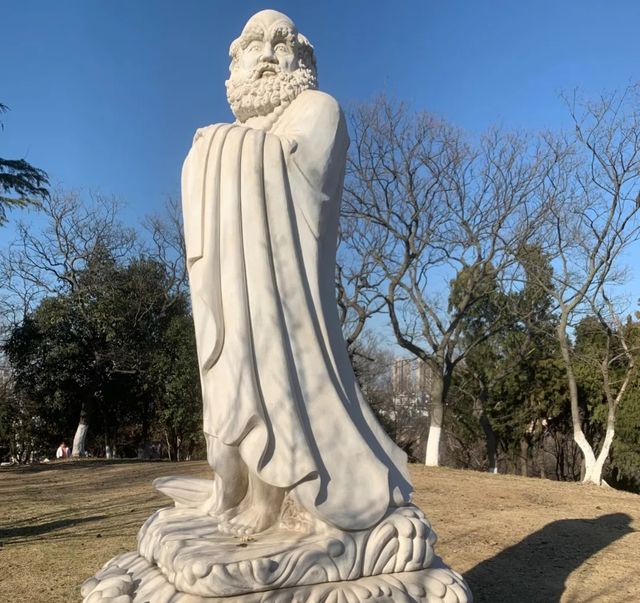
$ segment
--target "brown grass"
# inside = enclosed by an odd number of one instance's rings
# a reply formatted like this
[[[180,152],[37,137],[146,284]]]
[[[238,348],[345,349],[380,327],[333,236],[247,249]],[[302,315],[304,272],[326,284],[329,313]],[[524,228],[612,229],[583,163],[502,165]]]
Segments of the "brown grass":
[[[416,491],[415,502],[426,511],[439,537],[437,552],[452,566],[466,576],[478,603],[579,603],[617,601],[640,601],[640,496],[588,486],[460,471],[411,467]],[[133,462],[71,461],[33,467],[0,469],[0,603],[61,603],[79,600],[79,585],[112,556],[135,548],[135,533],[152,511],[169,502],[150,487],[153,478],[174,473],[196,476],[208,475],[205,462],[178,464]]]

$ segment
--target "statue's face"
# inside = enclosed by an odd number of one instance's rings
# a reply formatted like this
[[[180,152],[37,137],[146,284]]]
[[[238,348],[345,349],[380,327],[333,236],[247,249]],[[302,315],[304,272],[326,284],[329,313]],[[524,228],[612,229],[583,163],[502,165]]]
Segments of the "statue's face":
[[[259,19],[252,19],[245,28],[242,35],[242,47],[237,56],[237,60],[234,66],[235,76],[239,79],[251,79],[255,80],[275,76],[278,72],[291,73],[298,69],[298,53],[294,46],[295,32],[292,24],[280,18],[271,19],[263,18]]]
[[[230,68],[230,76],[226,83],[228,100],[235,116],[241,123],[253,117],[270,115],[277,107],[287,106],[303,90],[317,88],[317,83],[313,48],[305,37],[298,33],[293,23],[286,15],[270,10],[265,10],[253,16],[246,24],[239,38],[233,41],[230,48],[231,63]]]

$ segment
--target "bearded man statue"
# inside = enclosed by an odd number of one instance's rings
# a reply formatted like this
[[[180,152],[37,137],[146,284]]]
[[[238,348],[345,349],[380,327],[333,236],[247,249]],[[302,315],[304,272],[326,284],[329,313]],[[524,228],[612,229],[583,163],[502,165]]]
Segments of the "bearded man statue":
[[[226,95],[237,121],[233,124],[218,124],[199,130],[183,168],[183,202],[187,256],[204,404],[204,424],[210,464],[215,473],[215,484],[206,506],[207,512],[224,518],[221,529],[235,534],[261,532],[277,520],[285,493],[317,518],[343,529],[364,529],[376,524],[391,507],[408,504],[411,493],[405,455],[381,429],[358,387],[341,334],[334,293],[334,277],[338,219],[348,140],[344,116],[335,99],[317,89],[314,49],[286,15],[269,10],[253,16],[230,48],[231,63]]]
[[[268,9],[253,16],[230,47],[231,63],[227,92],[236,123],[211,125],[197,131],[182,174],[185,241],[202,390],[208,462],[214,473],[214,480],[179,477],[159,478],[154,485],[175,500],[175,507],[158,510],[138,532],[138,551],[116,556],[81,587],[85,602],[258,603],[359,603],[467,603],[471,598],[463,579],[434,556],[435,535],[421,510],[409,503],[412,491],[404,453],[390,440],[376,420],[356,382],[341,332],[333,289],[339,208],[349,141],[343,113],[334,98],[318,91],[313,47],[285,15]]]

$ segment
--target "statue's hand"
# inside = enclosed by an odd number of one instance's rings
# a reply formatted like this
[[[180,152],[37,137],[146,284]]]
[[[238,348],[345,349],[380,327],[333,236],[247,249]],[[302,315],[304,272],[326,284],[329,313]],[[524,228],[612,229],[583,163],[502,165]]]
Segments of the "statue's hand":
[[[298,144],[296,140],[280,136],[285,154],[291,154],[295,153],[298,147]]]

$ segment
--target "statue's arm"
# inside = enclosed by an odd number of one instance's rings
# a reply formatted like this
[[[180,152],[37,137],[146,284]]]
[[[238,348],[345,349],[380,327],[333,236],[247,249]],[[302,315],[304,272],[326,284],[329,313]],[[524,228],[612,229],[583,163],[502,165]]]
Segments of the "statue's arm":
[[[292,120],[284,133],[283,147],[289,150],[292,160],[305,175],[310,182],[320,185],[326,182],[327,176],[336,171],[342,173],[349,141],[344,115],[337,101],[327,94],[317,91],[307,91],[293,109],[296,109]]]
[[[188,267],[203,256],[203,216],[204,206],[203,191],[206,166],[214,136],[218,130],[233,127],[227,124],[219,123],[200,128],[196,131],[191,148],[183,164],[181,181],[185,239]]]

